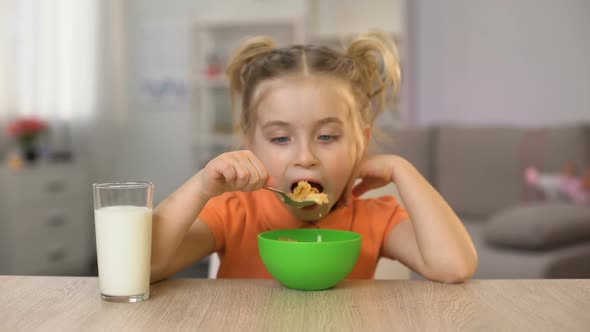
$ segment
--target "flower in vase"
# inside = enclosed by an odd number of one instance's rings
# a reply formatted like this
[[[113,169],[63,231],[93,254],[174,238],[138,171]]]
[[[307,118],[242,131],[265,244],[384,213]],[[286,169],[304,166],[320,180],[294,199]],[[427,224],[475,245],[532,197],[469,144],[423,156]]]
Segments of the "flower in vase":
[[[27,160],[34,161],[37,157],[36,143],[40,135],[41,135],[48,130],[48,123],[36,117],[24,117],[11,122],[8,127],[8,132],[9,136],[16,140],[20,146],[21,149]]]

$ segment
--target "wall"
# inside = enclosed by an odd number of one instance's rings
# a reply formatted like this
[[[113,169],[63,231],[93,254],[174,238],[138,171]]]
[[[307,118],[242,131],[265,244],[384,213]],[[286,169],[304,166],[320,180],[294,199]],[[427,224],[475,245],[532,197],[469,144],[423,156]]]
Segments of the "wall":
[[[590,2],[583,0],[554,1],[550,0],[502,0],[492,1],[482,0],[470,1],[454,0],[432,1],[418,0],[413,6],[413,12],[410,21],[412,34],[416,36],[414,53],[415,57],[413,115],[417,124],[446,123],[504,123],[520,125],[539,125],[580,121],[590,121],[590,40]]]

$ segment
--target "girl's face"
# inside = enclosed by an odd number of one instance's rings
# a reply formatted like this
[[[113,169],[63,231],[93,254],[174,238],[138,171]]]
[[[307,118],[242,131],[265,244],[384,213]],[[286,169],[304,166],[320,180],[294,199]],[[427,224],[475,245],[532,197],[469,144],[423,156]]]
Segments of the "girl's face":
[[[248,145],[250,149],[264,164],[271,178],[272,185],[286,192],[291,192],[300,180],[306,180],[312,185],[328,195],[330,204],[316,205],[302,209],[287,207],[299,220],[314,221],[326,215],[342,195],[352,175],[358,153],[356,146],[357,142],[351,118],[352,100],[349,96],[347,86],[341,81],[324,77],[305,77],[270,82],[270,86],[262,90],[257,102],[254,127]]]

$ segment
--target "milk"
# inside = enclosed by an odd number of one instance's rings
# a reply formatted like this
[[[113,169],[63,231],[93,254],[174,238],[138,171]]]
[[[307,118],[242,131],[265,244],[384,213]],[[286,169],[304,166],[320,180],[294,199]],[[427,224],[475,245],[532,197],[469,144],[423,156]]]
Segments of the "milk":
[[[146,207],[128,206],[111,206],[95,210],[95,224],[100,291],[103,295],[122,296],[149,294],[152,223],[152,210]]]

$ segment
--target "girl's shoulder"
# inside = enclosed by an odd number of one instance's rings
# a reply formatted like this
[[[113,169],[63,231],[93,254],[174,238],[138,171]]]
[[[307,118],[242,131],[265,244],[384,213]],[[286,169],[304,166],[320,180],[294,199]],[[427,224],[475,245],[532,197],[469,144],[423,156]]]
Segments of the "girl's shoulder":
[[[392,195],[387,195],[383,196],[366,198],[355,198],[355,205],[361,206],[372,207],[391,207],[395,208],[401,205],[396,197]]]
[[[361,223],[357,223],[356,227],[359,232],[367,232],[373,236],[377,234],[389,234],[393,228],[400,222],[409,218],[407,212],[396,196],[390,195],[385,196],[370,198],[355,199],[354,218],[358,220],[365,220]],[[380,242],[384,238],[378,236]]]
[[[367,198],[357,198],[354,202],[354,209],[357,216],[374,220],[389,219],[400,214],[406,214],[405,210],[399,201],[398,198],[392,195],[388,195],[384,196]]]

